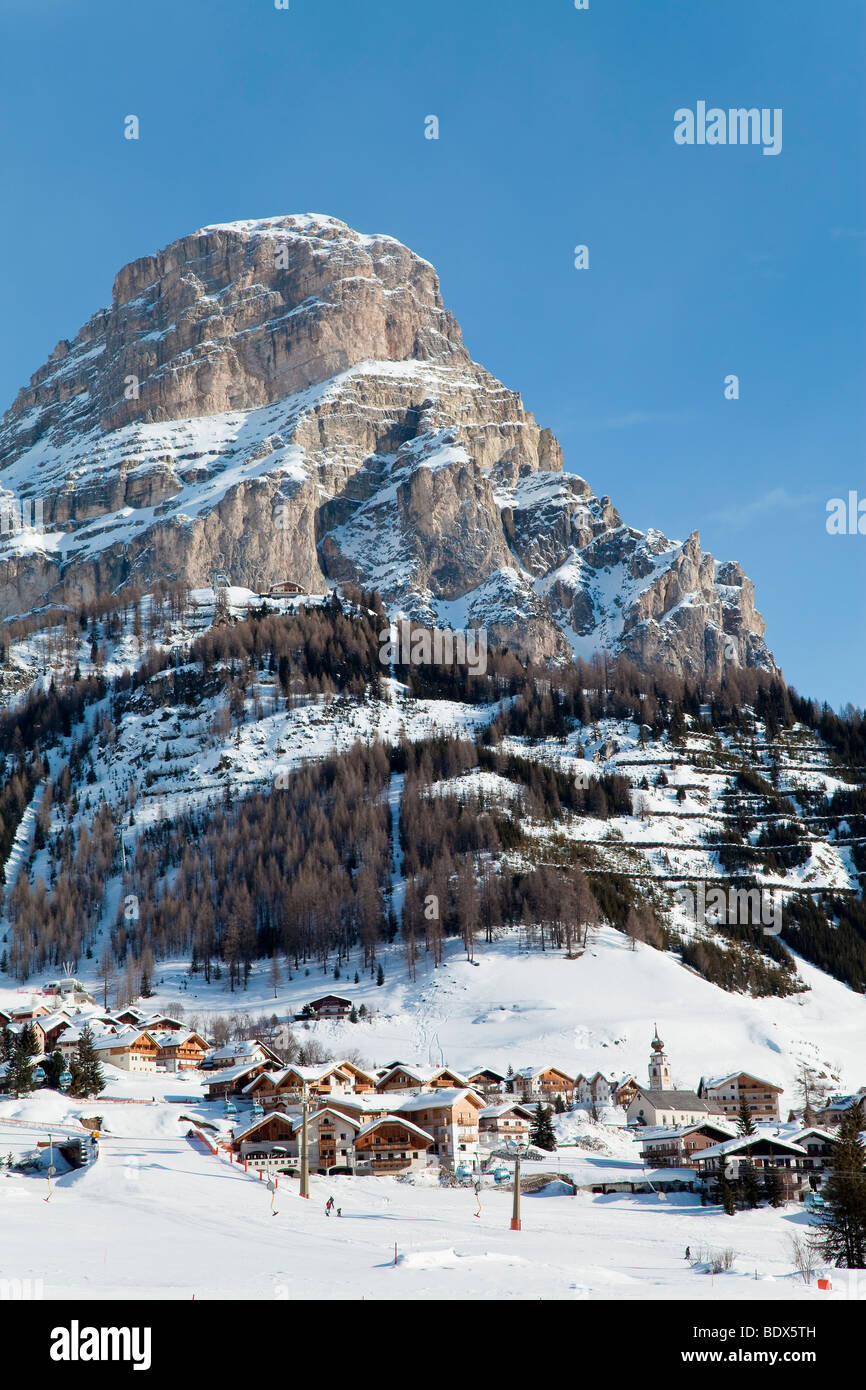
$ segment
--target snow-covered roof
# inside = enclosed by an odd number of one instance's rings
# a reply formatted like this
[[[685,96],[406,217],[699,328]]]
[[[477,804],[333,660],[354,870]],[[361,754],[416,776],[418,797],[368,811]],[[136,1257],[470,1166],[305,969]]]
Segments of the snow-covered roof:
[[[435,1075],[439,1074],[437,1069],[420,1067],[403,1063],[399,1063],[387,1070],[378,1078],[377,1085],[381,1085],[391,1078],[395,1073],[400,1072],[421,1084],[427,1084],[432,1081]]]
[[[479,1113],[479,1119],[490,1118],[496,1118],[508,1113],[517,1112],[521,1115],[527,1118],[532,1118],[532,1111],[518,1103],[514,1102],[505,1102],[500,1104],[483,1108]]]
[[[415,1124],[399,1114],[387,1113],[366,1123],[359,1131],[356,1138],[360,1138],[380,1126],[389,1122],[399,1124],[410,1130],[428,1144],[434,1143],[434,1137]]]
[[[276,1074],[277,1083],[290,1075],[296,1076],[301,1080],[308,1083],[320,1081],[335,1073],[339,1073],[346,1079],[351,1079],[350,1075],[342,1071],[338,1063],[329,1062],[329,1063],[313,1066],[307,1066],[291,1065]]]
[[[426,1109],[451,1107],[460,1100],[469,1097],[477,1101],[479,1110],[483,1108],[484,1103],[482,1098],[472,1088],[444,1088],[427,1092],[409,1098],[401,1103],[397,1108],[400,1113]]]
[[[356,1129],[361,1129],[361,1122],[339,1110],[331,1106],[322,1106],[312,1114],[308,1116],[308,1124],[320,1119],[325,1115],[329,1114],[340,1121],[346,1123]],[[293,1125],[296,1130],[302,1128],[303,1122],[303,1115],[293,1117]]]
[[[143,1039],[155,1040],[149,1032],[133,1027],[129,1027],[120,1032],[94,1035],[93,1044],[96,1049],[101,1050],[118,1048],[123,1049],[131,1047]]]
[[[695,1123],[673,1127],[669,1126],[648,1126],[640,1128],[633,1136],[635,1140],[641,1143],[664,1139],[677,1139],[705,1129],[709,1127],[721,1133],[736,1137],[735,1129],[713,1115],[704,1120]]]
[[[833,1095],[827,1103],[821,1107],[823,1111],[836,1112],[842,1112],[866,1101],[866,1091],[862,1090],[858,1092],[846,1095]]]
[[[756,1076],[742,1068],[719,1077],[708,1077],[702,1078],[702,1086],[708,1088],[715,1088],[727,1084],[743,1076],[769,1089],[782,1092],[783,1088],[775,1083]]]
[[[294,1117],[290,1116],[283,1111],[277,1109],[272,1111],[267,1115],[258,1118],[249,1125],[245,1129],[234,1135],[234,1142],[239,1143],[247,1136],[255,1131],[260,1127],[276,1118],[285,1122],[287,1128],[294,1132]]]
[[[548,1063],[541,1066],[531,1066],[523,1068],[516,1072],[515,1076],[522,1079],[532,1079],[546,1072],[551,1071],[555,1072],[571,1082],[575,1079],[561,1068]]]
[[[231,1058],[236,1059],[246,1056],[253,1057],[256,1053],[264,1050],[264,1045],[254,1040],[240,1040],[209,1051],[206,1056],[206,1061],[214,1061]]]
[[[697,1156],[701,1160],[717,1157],[751,1148],[756,1144],[767,1143],[780,1147],[790,1153],[800,1156],[806,1156],[806,1150],[799,1145],[772,1135],[762,1134],[738,1136],[731,1139],[703,1149]]]
[[[191,1030],[159,1029],[147,1029],[148,1033],[160,1047],[180,1046],[194,1040],[204,1045],[204,1041],[198,1034]]]
[[[340,1059],[332,1064],[342,1070],[348,1071],[352,1075],[358,1076],[368,1081],[374,1085],[377,1079],[377,1076],[361,1067],[358,1064],[346,1059]]]
[[[233,1067],[221,1068],[216,1073],[204,1083],[208,1088],[232,1082],[247,1074],[261,1064],[261,1061],[249,1063],[244,1063]]]
[[[686,1090],[657,1090],[640,1087],[636,1095],[648,1099],[656,1110],[690,1110],[703,1111],[709,1114],[723,1114],[715,1100],[702,1098],[694,1092]]]
[[[790,1133],[786,1133],[784,1137],[790,1142],[796,1144],[801,1144],[803,1140],[811,1136],[815,1136],[823,1140],[831,1142],[837,1142],[838,1137],[834,1132],[815,1126],[810,1126],[803,1128],[797,1129]]]

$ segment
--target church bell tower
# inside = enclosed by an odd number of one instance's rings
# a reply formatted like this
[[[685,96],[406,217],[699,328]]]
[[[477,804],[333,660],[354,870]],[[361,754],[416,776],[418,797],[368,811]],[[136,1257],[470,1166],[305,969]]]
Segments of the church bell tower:
[[[651,1090],[662,1091],[673,1089],[670,1067],[668,1058],[664,1051],[664,1045],[658,1035],[657,1025],[655,1025],[655,1031],[651,1046],[652,1050],[649,1063],[649,1085]]]

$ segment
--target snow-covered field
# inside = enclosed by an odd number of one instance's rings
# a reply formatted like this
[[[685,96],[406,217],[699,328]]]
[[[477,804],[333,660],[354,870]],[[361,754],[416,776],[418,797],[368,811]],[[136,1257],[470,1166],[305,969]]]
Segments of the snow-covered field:
[[[668,955],[638,943],[635,951],[621,933],[602,927],[581,959],[568,961],[562,951],[524,950],[519,932],[476,944],[475,965],[468,962],[459,942],[446,942],[444,964],[436,970],[422,954],[415,981],[409,981],[400,946],[380,949],[386,982],[379,988],[357,957],[342,967],[339,980],[314,965],[282,979],[275,994],[267,962],[257,963],[246,989],[230,993],[223,982],[206,985],[201,976],[189,976],[187,962],[159,962],[149,1007],[183,1015],[206,1032],[216,1016],[237,1013],[286,1019],[324,992],[337,991],[370,1011],[367,1020],[292,1024],[299,1043],[315,1039],[334,1058],[356,1051],[371,1065],[384,1065],[396,1059],[466,1069],[487,1064],[502,1070],[550,1062],[572,1073],[632,1074],[645,1081],[650,1040],[656,1022],[671,1060],[675,1085],[697,1088],[701,1075],[718,1075],[740,1066],[783,1086],[782,1113],[799,1103],[794,1080],[803,1062],[825,1072],[834,1090],[853,1090],[865,1080],[866,999],[801,960],[797,967],[810,990],[787,998],[756,998],[722,991]],[[0,987],[0,1008],[30,998],[36,981],[26,988]],[[101,1000],[100,984],[89,962],[82,962],[81,977]],[[126,1084],[150,1085],[144,1076],[126,1079]]]
[[[522,1231],[510,1231],[511,1193],[484,1186],[478,1219],[473,1189],[440,1188],[432,1179],[410,1183],[387,1178],[311,1177],[311,1200],[300,1200],[296,1181],[282,1180],[273,1205],[266,1184],[186,1138],[177,1117],[185,1107],[158,1103],[154,1106],[112,1106],[96,1163],[56,1178],[49,1201],[47,1177],[0,1171],[2,1226],[0,1280],[30,1280],[47,1299],[368,1299],[763,1299],[808,1301],[866,1295],[841,1271],[834,1271],[832,1295],[805,1286],[793,1272],[789,1235],[806,1230],[802,1208],[745,1212],[731,1219],[688,1193],[669,1197],[566,1195],[559,1184],[522,1200]],[[23,1102],[34,1128],[15,1128],[19,1143],[46,1137],[34,1114],[45,1098]],[[735,1250],[733,1269],[714,1276],[707,1265],[712,1252]],[[580,1168],[610,1175],[613,1160],[580,1158]],[[18,1103],[0,1102],[0,1146],[14,1130],[2,1121]],[[326,1218],[323,1206],[331,1194],[343,1215]],[[561,1150],[563,1168],[573,1166]]]
[[[573,1195],[558,1185],[523,1199],[523,1231],[510,1232],[511,1193],[485,1186],[479,1219],[472,1189],[441,1188],[432,1176],[408,1182],[385,1178],[313,1177],[310,1203],[299,1200],[295,1181],[283,1179],[272,1216],[267,1186],[185,1136],[189,1118],[227,1127],[221,1105],[202,1101],[203,1074],[126,1074],[108,1066],[105,1097],[80,1103],[53,1093],[0,1100],[0,1153],[19,1155],[82,1114],[105,1117],[100,1159],[86,1170],[58,1175],[47,1203],[47,1178],[0,1169],[0,1280],[41,1280],[45,1298],[357,1298],[841,1299],[866,1293],[839,1270],[830,1295],[794,1275],[789,1236],[806,1228],[802,1207],[725,1214],[692,1196]],[[315,1037],[335,1055],[354,1048],[372,1062],[444,1060],[459,1067],[556,1062],[572,1070],[645,1073],[651,1027],[657,1019],[679,1084],[695,1087],[701,1074],[743,1065],[786,1085],[783,1107],[794,1102],[793,1078],[800,1057],[835,1067],[844,1086],[860,1081],[866,1002],[804,964],[811,991],[795,998],[757,1001],[719,991],[666,956],[603,930],[581,961],[521,952],[515,938],[480,950],[474,967],[453,942],[439,971],[422,965],[411,984],[396,951],[385,953],[386,983],[327,978],[315,970],[282,983],[276,1000],[265,970],[253,974],[246,994],[188,979],[181,964],[161,966],[154,1006],[183,1008],[201,1019],[240,1009],[283,1016],[331,986],[376,1010],[369,1023],[294,1025],[302,1041]],[[557,1118],[560,1148],[543,1170],[572,1174],[580,1184],[643,1173],[637,1148],[622,1130],[593,1124],[583,1112]],[[710,1251],[736,1250],[732,1271],[712,1275]],[[343,1216],[326,1219],[323,1204],[332,1193]],[[0,1006],[27,992],[0,990]],[[587,1133],[605,1149],[580,1146]]]

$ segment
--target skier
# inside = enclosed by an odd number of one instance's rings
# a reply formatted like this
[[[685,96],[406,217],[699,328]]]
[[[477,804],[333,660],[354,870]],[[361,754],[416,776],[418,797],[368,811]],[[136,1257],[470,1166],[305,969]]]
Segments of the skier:
[[[337,1216],[341,1218],[341,1208],[337,1206],[336,1212]]]
[[[474,1186],[474,1190],[476,1198],[477,1208],[478,1208],[474,1214],[475,1217],[480,1219],[482,1207],[481,1206],[480,1195],[481,1185],[480,1180],[475,1182]]]
[[[329,1217],[331,1213],[331,1209],[334,1205],[334,1199],[331,1195],[326,1203],[325,1210],[325,1214]]]
[[[685,1251],[685,1255],[684,1258],[688,1261],[690,1258],[690,1248],[687,1244]]]

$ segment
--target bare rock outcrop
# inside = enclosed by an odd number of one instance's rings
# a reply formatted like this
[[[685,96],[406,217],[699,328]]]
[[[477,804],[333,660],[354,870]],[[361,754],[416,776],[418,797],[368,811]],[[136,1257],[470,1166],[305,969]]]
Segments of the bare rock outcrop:
[[[696,531],[683,544],[627,527],[608,496],[596,496],[584,478],[564,472],[560,444],[524,407],[520,397],[471,360],[431,264],[388,236],[364,236],[331,217],[300,215],[207,227],[123,268],[115,279],[111,306],[96,313],[72,342],[61,342],[0,421],[0,508],[11,507],[13,520],[0,535],[0,618],[51,602],[76,602],[138,583],[181,577],[205,587],[214,569],[228,570],[235,583],[257,590],[289,577],[312,593],[347,579],[378,589],[392,610],[450,626],[483,625],[498,639],[539,660],[565,660],[603,648],[682,672],[719,671],[724,661],[773,667],[751,583],[736,563],[719,564],[702,551]],[[15,509],[25,499],[42,507],[41,530],[14,524]]]

